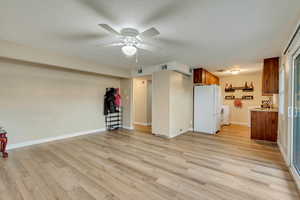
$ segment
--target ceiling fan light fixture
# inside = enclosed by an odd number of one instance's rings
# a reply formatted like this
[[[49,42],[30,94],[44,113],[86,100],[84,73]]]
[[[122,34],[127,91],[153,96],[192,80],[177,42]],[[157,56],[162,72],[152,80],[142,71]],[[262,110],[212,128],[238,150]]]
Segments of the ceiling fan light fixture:
[[[138,49],[134,46],[130,45],[126,45],[121,48],[121,49],[123,53],[127,56],[132,56],[136,54],[137,50]]]

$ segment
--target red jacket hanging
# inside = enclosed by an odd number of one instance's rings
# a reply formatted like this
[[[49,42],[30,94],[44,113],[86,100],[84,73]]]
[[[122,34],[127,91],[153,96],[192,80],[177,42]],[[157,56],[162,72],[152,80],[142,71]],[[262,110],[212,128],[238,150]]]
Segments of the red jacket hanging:
[[[121,107],[121,100],[120,89],[118,88],[116,88],[115,99],[115,104],[117,107]]]

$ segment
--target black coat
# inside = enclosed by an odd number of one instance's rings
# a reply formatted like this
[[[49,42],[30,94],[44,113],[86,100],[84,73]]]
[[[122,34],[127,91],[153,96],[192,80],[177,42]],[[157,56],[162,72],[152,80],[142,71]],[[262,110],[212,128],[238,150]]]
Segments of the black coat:
[[[108,115],[108,113],[112,113],[116,112],[115,96],[116,90],[113,88],[111,88],[107,90],[105,95],[104,98],[104,115]]]

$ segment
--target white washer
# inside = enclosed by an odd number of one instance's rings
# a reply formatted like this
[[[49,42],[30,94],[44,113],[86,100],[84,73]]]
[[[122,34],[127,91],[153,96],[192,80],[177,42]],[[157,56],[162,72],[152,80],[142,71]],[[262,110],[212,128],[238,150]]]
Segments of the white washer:
[[[221,125],[229,125],[230,123],[230,109],[229,105],[222,105],[221,112]]]

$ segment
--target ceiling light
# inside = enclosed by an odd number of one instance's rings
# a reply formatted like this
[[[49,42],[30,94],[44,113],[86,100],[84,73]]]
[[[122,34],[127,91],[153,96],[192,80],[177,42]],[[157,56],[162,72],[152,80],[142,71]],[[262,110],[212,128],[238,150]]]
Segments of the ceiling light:
[[[132,56],[136,54],[137,50],[137,48],[131,45],[126,45],[122,47],[122,52],[127,56]]]
[[[240,73],[240,70],[238,69],[233,69],[235,70],[231,70],[231,74],[236,75]]]

